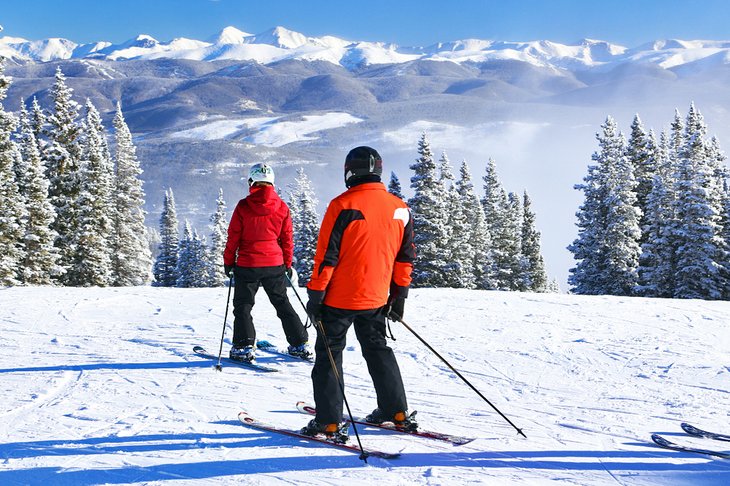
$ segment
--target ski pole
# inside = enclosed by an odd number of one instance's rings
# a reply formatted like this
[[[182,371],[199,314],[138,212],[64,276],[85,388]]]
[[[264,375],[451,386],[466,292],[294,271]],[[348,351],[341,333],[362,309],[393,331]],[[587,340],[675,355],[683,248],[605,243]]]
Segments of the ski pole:
[[[442,361],[463,381],[500,415],[503,418],[521,435],[526,438],[527,438],[523,431],[519,428],[494,405],[456,369],[431,346],[401,318],[396,319],[388,318],[399,322],[426,346],[431,351]]]
[[[350,407],[345,394],[344,386],[337,369],[336,363],[327,339],[322,321],[319,319],[312,319],[318,331],[321,336],[327,352],[332,369],[339,386],[350,419],[350,423],[353,428],[359,446],[361,451],[360,459],[367,463],[367,455],[364,451]]]
[[[215,366],[216,371],[222,371],[221,359],[223,343],[225,334],[228,311],[229,307],[231,291],[233,279],[233,274],[231,274],[229,282],[227,299],[225,312],[223,324],[223,328],[219,351],[218,362]]]
[[[285,272],[285,276],[295,294],[295,295],[300,303],[304,309],[306,316],[305,326],[303,327],[307,328],[308,327],[309,319],[309,315],[307,312],[306,307],[299,295],[296,289],[288,275]]]

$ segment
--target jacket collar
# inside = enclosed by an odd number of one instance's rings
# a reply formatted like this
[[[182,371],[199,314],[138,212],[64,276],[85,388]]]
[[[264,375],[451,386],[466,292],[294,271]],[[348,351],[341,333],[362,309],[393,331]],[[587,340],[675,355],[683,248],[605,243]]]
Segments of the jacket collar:
[[[348,192],[358,191],[373,190],[386,190],[385,185],[381,182],[371,182],[365,183],[355,185],[349,188]]]

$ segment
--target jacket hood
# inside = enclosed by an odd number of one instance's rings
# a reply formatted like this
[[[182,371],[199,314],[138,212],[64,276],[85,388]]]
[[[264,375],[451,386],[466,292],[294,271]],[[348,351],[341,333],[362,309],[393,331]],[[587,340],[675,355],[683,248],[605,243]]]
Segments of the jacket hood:
[[[257,186],[255,185],[250,187],[250,193],[245,199],[246,204],[253,213],[260,216],[270,215],[278,210],[283,202],[276,192],[274,186],[267,185],[263,186]]]

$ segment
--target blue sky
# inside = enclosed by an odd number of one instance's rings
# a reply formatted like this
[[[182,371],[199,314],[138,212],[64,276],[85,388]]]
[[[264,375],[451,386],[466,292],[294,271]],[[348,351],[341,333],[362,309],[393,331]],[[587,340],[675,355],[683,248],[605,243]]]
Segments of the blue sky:
[[[32,40],[50,37],[64,37],[80,43],[104,40],[118,43],[142,33],[149,34],[161,41],[184,37],[206,40],[227,26],[232,25],[244,31],[255,34],[276,26],[282,26],[310,36],[333,35],[346,39],[391,42],[404,46],[425,46],[435,42],[472,38],[524,41],[542,39],[571,43],[583,38],[601,39],[632,47],[651,40],[671,38],[730,40],[730,0],[623,0],[603,1],[581,0],[370,0],[366,2],[343,0],[6,0],[0,13],[0,23],[5,29],[1,35],[17,36]]]

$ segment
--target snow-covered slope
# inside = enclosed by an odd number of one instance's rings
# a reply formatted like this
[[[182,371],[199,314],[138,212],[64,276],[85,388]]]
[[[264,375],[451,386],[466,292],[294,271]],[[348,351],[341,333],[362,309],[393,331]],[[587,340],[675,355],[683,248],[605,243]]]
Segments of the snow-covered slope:
[[[352,454],[246,428],[235,419],[239,410],[292,429],[303,426],[309,420],[294,409],[296,400],[311,400],[310,364],[260,353],[258,360],[282,370],[265,376],[231,365],[216,373],[211,363],[190,353],[197,343],[218,354],[227,289],[137,288],[7,288],[0,290],[0,334],[4,348],[0,360],[0,484],[227,484],[328,484],[651,485],[722,485],[730,475],[729,461],[659,449],[650,442],[650,433],[661,433],[675,441],[726,451],[727,443],[693,439],[681,434],[681,420],[709,429],[730,433],[730,303],[427,289],[413,289],[406,307],[406,322],[528,435],[524,440],[403,326],[392,325],[397,341],[391,342],[402,370],[411,409],[417,410],[421,427],[475,437],[472,443],[459,447],[368,429],[359,429],[364,445],[403,454],[399,460],[370,459],[368,466]],[[357,341],[351,333],[344,357],[346,391],[352,411],[359,416],[375,408],[375,397]],[[262,294],[253,312],[259,338],[284,345],[283,332],[274,311]]]
[[[730,51],[730,41],[676,40],[660,40],[631,49],[605,41],[586,39],[567,45],[544,40],[523,42],[469,39],[444,42],[425,47],[409,47],[379,42],[362,42],[341,39],[333,36],[311,37],[279,26],[258,34],[249,34],[230,25],[206,41],[178,38],[164,43],[146,35],[140,35],[121,44],[103,42],[81,45],[66,39],[50,39],[31,41],[18,38],[0,37],[0,54],[23,62],[40,62],[88,57],[113,60],[166,58],[197,60],[229,60],[254,61],[265,64],[286,59],[327,61],[350,69],[361,66],[389,63],[402,63],[418,59],[470,63],[497,60],[517,60],[540,66],[548,66],[561,69],[578,70],[604,66],[611,66],[627,62],[646,62],[669,68]]]

